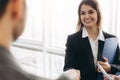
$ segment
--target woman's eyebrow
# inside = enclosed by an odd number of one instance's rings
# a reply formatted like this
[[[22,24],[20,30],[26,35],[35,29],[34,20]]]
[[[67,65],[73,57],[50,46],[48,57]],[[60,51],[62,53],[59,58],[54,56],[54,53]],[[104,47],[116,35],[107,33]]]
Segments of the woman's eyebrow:
[[[91,10],[87,10],[89,11],[93,11],[93,9],[89,9]],[[81,10],[80,12],[86,12],[82,10]]]
[[[90,11],[95,11],[93,9],[89,9],[91,10],[87,10]]]

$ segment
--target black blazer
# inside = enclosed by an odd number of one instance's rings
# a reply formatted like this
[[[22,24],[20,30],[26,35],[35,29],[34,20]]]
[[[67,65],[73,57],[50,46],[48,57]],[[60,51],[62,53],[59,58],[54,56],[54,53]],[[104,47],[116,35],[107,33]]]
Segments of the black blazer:
[[[72,68],[77,69],[79,69],[81,73],[81,76],[82,80],[96,80],[97,76],[97,74],[98,74],[96,69],[95,66],[93,56],[92,50],[90,45],[88,37],[86,38],[82,38],[82,30],[78,32],[68,36],[66,47],[66,53],[65,58],[64,71],[65,71]],[[111,69],[110,73],[117,73],[115,72],[120,71],[120,65],[119,67],[120,61],[120,52],[119,47],[118,45],[115,56],[114,61],[111,65]],[[104,41],[100,41],[99,39],[98,44],[98,60],[102,60],[102,54],[104,43]],[[107,38],[116,37],[112,35],[107,33],[103,32],[105,39]]]

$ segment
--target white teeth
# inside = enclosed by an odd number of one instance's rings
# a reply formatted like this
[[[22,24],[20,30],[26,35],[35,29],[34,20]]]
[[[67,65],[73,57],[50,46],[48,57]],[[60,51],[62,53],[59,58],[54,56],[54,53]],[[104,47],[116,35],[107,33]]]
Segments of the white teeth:
[[[87,21],[87,23],[92,21],[90,20],[85,20],[86,23]]]

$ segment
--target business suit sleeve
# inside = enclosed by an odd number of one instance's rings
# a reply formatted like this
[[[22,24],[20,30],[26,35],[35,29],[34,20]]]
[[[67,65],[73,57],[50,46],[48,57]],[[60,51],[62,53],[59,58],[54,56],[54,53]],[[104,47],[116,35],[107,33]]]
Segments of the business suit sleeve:
[[[75,39],[70,36],[68,36],[66,46],[66,51],[65,58],[64,71],[69,70],[67,69],[72,69],[72,68],[76,69],[76,63],[77,65],[76,61],[77,62],[76,58],[76,54],[74,44],[74,40],[72,39]]]
[[[115,63],[111,64],[111,69],[110,73],[113,73],[120,72],[120,49],[118,44],[117,48],[116,53],[114,60],[114,62]]]
[[[56,80],[73,80],[71,79],[64,74],[63,74]]]

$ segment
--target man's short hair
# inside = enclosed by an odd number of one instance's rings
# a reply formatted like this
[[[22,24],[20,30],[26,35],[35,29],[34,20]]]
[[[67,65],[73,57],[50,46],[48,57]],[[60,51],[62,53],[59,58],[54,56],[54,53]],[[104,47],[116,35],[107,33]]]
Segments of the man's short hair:
[[[0,0],[0,19],[2,17],[6,9],[7,3],[8,5],[9,0]]]

